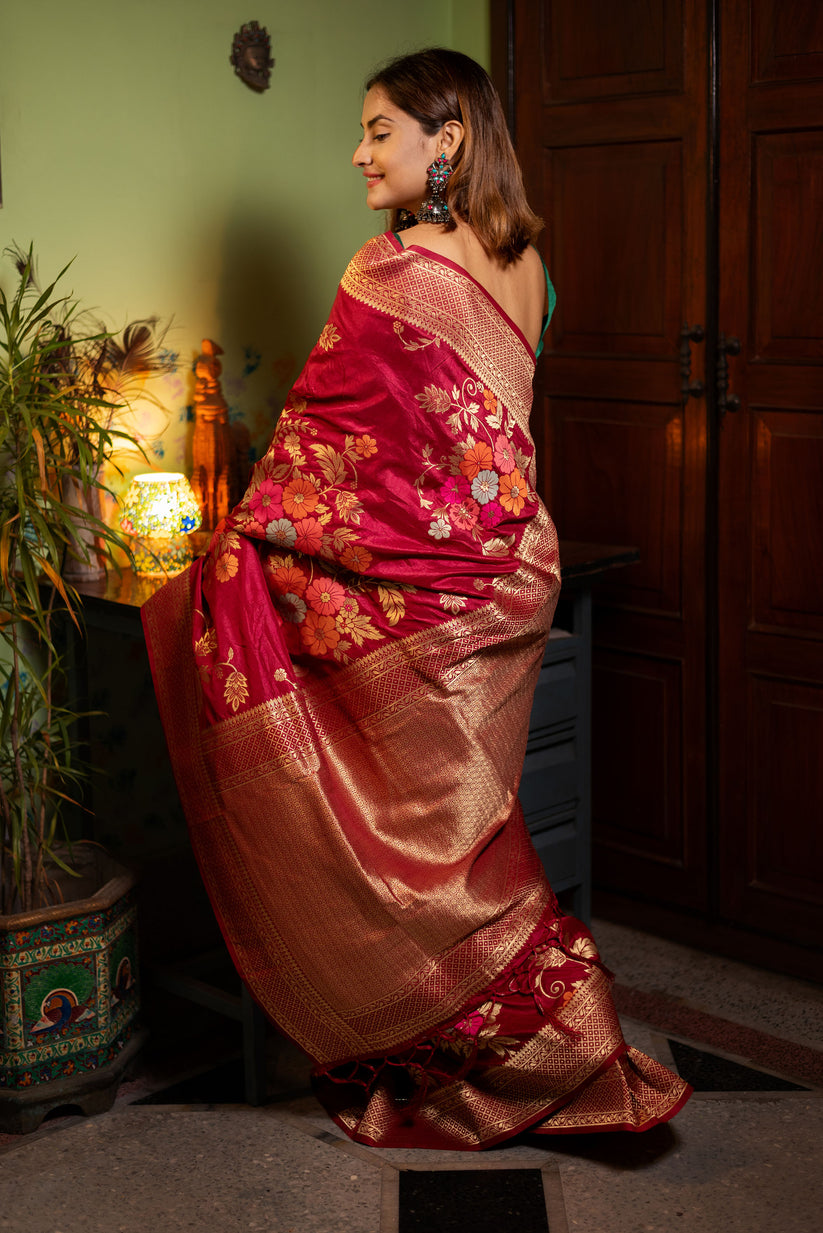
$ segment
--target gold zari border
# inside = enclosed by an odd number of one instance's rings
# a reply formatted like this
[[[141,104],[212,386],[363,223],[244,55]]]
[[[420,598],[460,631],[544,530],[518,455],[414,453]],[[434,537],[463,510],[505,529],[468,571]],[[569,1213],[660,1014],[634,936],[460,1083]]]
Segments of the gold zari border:
[[[689,1085],[657,1062],[625,1044],[603,971],[594,968],[588,981],[557,1018],[580,1035],[572,1036],[549,1023],[506,1061],[430,1093],[414,1114],[415,1136],[422,1147],[430,1139],[454,1149],[474,1150],[524,1131],[547,1134],[619,1129],[641,1130],[668,1119],[681,1107],[690,1092]],[[379,1146],[391,1146],[393,1128],[401,1115],[385,1088],[372,1092],[366,1108],[349,1107],[335,1117],[353,1138]]]

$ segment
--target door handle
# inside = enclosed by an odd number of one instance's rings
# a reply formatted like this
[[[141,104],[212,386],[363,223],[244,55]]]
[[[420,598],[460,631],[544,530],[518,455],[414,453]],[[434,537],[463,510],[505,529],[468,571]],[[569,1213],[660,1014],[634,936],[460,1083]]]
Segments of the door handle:
[[[741,344],[735,336],[726,336],[721,333],[718,339],[716,365],[716,391],[718,415],[721,421],[726,412],[735,412],[739,410],[741,403],[739,396],[732,394],[728,394],[728,368],[727,355],[737,356],[741,350]]]
[[[705,331],[701,325],[690,326],[685,323],[680,332],[680,359],[681,395],[684,402],[690,397],[700,398],[704,393],[704,386],[702,382],[691,382],[691,343],[702,343],[705,338]]]

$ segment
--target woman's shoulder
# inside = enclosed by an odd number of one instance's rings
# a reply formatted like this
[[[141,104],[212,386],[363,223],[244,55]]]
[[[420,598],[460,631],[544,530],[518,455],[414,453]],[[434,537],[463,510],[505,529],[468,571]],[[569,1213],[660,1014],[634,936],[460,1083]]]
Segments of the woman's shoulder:
[[[542,290],[545,286],[546,272],[542,257],[534,246],[529,245],[513,265],[514,270],[521,272],[523,277],[529,280],[529,282]]]
[[[507,274],[517,279],[539,284],[543,277],[543,265],[539,254],[533,246],[528,246],[516,260],[508,265],[488,254],[479,239],[470,227],[461,224],[456,230],[448,231],[441,227],[429,224],[418,224],[403,231],[398,238],[404,247],[421,247],[451,260],[473,274],[477,271],[494,275]]]

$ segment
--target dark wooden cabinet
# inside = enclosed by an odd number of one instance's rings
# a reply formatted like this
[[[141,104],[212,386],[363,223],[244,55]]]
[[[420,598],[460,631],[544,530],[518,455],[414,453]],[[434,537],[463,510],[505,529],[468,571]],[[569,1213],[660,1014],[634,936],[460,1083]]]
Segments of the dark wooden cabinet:
[[[592,817],[596,903],[614,915],[808,976],[823,977],[823,278],[823,6],[812,0],[515,0],[495,6],[501,84],[512,108],[515,138],[532,202],[547,221],[542,250],[558,290],[558,305],[542,364],[535,416],[546,501],[563,537],[638,544],[641,560],[596,587],[593,621]]]

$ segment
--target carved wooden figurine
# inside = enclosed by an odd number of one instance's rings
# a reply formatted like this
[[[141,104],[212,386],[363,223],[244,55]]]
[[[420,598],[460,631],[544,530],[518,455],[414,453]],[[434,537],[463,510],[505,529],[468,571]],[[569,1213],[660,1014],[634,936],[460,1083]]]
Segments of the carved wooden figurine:
[[[228,422],[228,408],[223,396],[219,378],[223,367],[217,357],[223,353],[221,347],[213,340],[203,339],[202,352],[195,364],[196,383],[194,396],[195,412],[195,424],[193,442],[193,467],[191,482],[201,508],[203,530],[214,530],[220,520],[228,514],[238,499],[237,451],[233,433]]]

